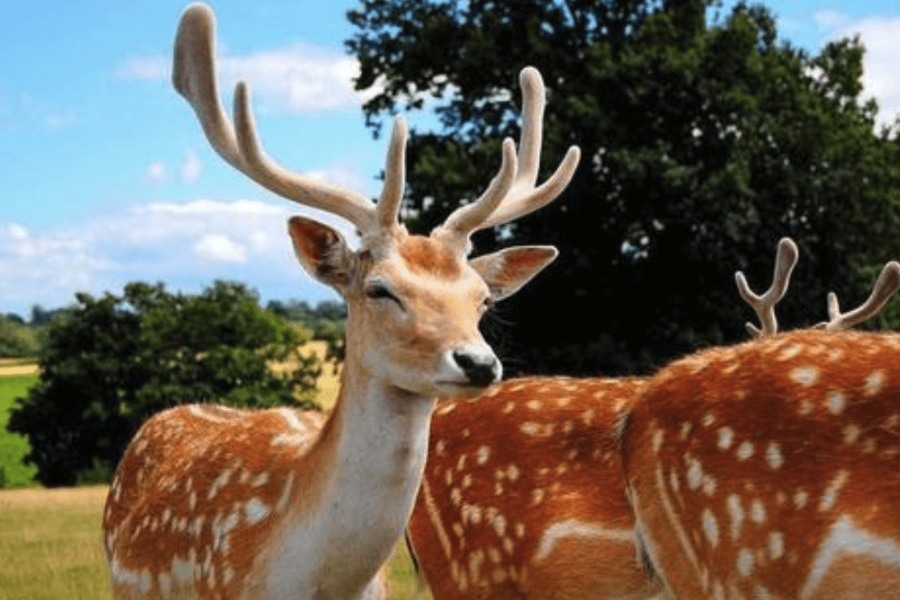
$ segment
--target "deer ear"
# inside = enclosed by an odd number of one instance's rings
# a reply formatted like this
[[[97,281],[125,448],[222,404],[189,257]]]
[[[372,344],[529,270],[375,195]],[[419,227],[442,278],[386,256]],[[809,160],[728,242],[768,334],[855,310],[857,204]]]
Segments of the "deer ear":
[[[546,266],[556,258],[558,251],[553,246],[522,246],[502,250],[491,254],[475,258],[469,261],[471,266],[478,272],[487,284],[494,300],[501,300],[513,294],[517,291]]]
[[[339,291],[349,283],[353,256],[343,237],[331,227],[310,219],[296,216],[289,219],[288,228],[298,259],[308,273],[313,277]]]

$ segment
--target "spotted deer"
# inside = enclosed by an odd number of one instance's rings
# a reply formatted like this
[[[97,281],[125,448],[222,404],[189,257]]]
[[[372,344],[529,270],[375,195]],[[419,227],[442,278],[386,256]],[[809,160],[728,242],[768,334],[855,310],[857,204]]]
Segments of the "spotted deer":
[[[535,377],[506,381],[474,399],[450,398],[439,400],[433,419],[428,459],[420,491],[407,530],[407,538],[427,586],[436,600],[515,599],[637,599],[664,598],[665,593],[642,560],[622,471],[616,428],[640,397],[645,378],[591,378]],[[747,326],[754,336],[771,336],[778,333],[774,307],[785,294],[798,255],[796,245],[786,238],[779,242],[772,285],[761,297],[751,292],[742,273],[736,273],[739,292],[759,316],[761,327]],[[864,312],[853,311],[859,318],[872,316],[895,290],[896,278],[880,278]],[[845,327],[856,323],[844,320],[833,327]]]
[[[385,184],[376,206],[357,194],[287,171],[270,160],[259,145],[246,84],[236,86],[234,124],[226,117],[218,95],[215,73],[214,20],[209,7],[194,4],[183,13],[174,46],[174,85],[193,108],[210,143],[225,160],[263,186],[293,201],[339,215],[361,231],[360,249],[351,249],[333,228],[304,217],[291,217],[288,228],[298,259],[310,275],[334,288],[348,304],[346,356],[337,404],[327,419],[285,408],[255,412],[208,405],[181,406],[156,415],[142,427],[128,447],[112,482],[102,521],[115,598],[342,599],[377,596],[375,576],[402,535],[418,488],[426,456],[429,422],[437,395],[474,395],[501,378],[501,364],[478,332],[478,321],[489,305],[515,292],[556,256],[554,247],[517,247],[468,260],[471,233],[477,230],[502,224],[547,204],[562,192],[576,169],[580,151],[573,146],[549,180],[536,187],[545,92],[538,72],[530,67],[522,71],[523,127],[518,154],[512,141],[504,141],[500,172],[480,198],[459,208],[428,236],[409,234],[397,219],[404,188],[405,124],[396,119],[387,157]]]
[[[774,335],[732,347],[707,349],[671,364],[647,380],[624,420],[620,436],[623,471],[642,546],[667,593],[678,599],[900,599],[900,370],[900,335],[893,333],[864,333],[845,330],[878,310],[900,286],[900,264],[889,263],[869,299],[860,309],[841,314],[835,295],[829,297],[830,320],[819,328]]]

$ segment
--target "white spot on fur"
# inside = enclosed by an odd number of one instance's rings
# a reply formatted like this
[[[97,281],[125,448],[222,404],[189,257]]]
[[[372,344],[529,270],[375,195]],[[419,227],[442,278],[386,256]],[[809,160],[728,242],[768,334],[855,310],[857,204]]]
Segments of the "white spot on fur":
[[[769,556],[771,560],[780,560],[784,555],[784,535],[778,531],[769,533],[768,546]]]
[[[853,423],[846,425],[843,431],[844,437],[844,444],[851,445],[857,442],[861,433],[861,430],[859,426]]]
[[[736,564],[736,569],[739,576],[745,578],[749,576],[753,572],[754,566],[754,555],[752,550],[748,548],[742,548],[738,553]]]
[[[719,540],[719,529],[717,521],[711,510],[707,508],[703,512],[701,517],[704,535],[714,549],[717,545]]]
[[[790,373],[791,379],[797,383],[805,387],[811,387],[818,381],[819,375],[818,369],[814,366],[795,367]]]
[[[730,528],[732,540],[737,540],[740,535],[744,518],[744,512],[741,499],[735,494],[730,494],[727,498],[726,505],[730,519]]]
[[[761,525],[765,522],[767,514],[764,503],[759,498],[755,498],[751,503],[750,512],[750,518],[757,526]]]
[[[687,469],[687,480],[688,486],[692,491],[696,491],[702,484],[704,475],[701,463],[696,459],[686,456],[685,461]]]
[[[783,465],[784,461],[780,446],[777,442],[772,441],[768,445],[766,451],[766,458],[769,465],[773,470],[777,470]]]
[[[736,452],[736,456],[739,461],[744,461],[750,458],[754,453],[754,448],[752,442],[746,441],[741,443]]]
[[[799,355],[802,351],[802,346],[798,344],[794,344],[784,348],[778,356],[778,360],[783,361],[791,359]]]
[[[804,490],[800,489],[795,493],[794,498],[794,503],[797,508],[800,509],[804,508],[808,504],[809,494]]]
[[[477,450],[476,457],[476,462],[480,465],[484,465],[487,461],[489,457],[490,453],[490,447],[483,445]]]
[[[865,384],[866,394],[871,397],[877,395],[883,387],[886,381],[886,374],[881,370],[876,370],[866,377]]]
[[[733,442],[734,436],[734,431],[730,427],[724,426],[726,427],[721,427],[718,431],[718,447],[723,450],[728,450],[731,446]]]
[[[837,415],[842,413],[846,406],[846,396],[841,391],[835,390],[830,390],[826,395],[826,404],[827,402],[829,412],[834,415]]]

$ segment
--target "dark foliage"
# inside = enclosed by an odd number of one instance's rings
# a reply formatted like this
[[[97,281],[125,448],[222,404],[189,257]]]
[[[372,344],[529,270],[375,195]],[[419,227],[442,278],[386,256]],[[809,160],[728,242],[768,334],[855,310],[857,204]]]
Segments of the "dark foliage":
[[[38,467],[37,481],[48,486],[58,486],[105,478],[111,473],[135,431],[149,416],[168,407],[191,402],[218,402],[236,406],[261,407],[289,404],[311,405],[317,378],[322,370],[318,358],[300,356],[296,350],[306,339],[306,333],[259,307],[257,296],[240,283],[218,282],[197,296],[168,293],[161,284],[130,283],[120,297],[109,293],[100,298],[78,293],[75,306],[50,321],[40,358],[41,378],[25,398],[18,398],[7,428],[28,437],[31,449],[25,461]],[[266,366],[272,361],[296,363],[297,369],[278,375]]]
[[[724,16],[705,1],[530,0],[453,2],[448,0],[366,0],[347,16],[359,31],[346,45],[361,61],[358,89],[381,86],[364,110],[377,135],[381,118],[397,110],[435,110],[441,131],[414,131],[410,139],[408,209],[410,227],[427,232],[465,198],[477,198],[497,169],[502,136],[518,137],[518,70],[529,64],[541,69],[549,91],[543,155],[545,177],[572,143],[580,144],[584,157],[572,185],[558,202],[502,230],[480,234],[475,241],[479,252],[514,243],[552,243],[562,251],[557,263],[499,310],[500,326],[488,328],[493,343],[505,351],[510,374],[520,371],[577,374],[646,372],[668,359],[702,346],[746,339],[743,324],[753,314],[737,297],[732,273],[743,269],[756,289],[768,286],[777,239],[791,235],[802,251],[792,287],[778,312],[787,329],[824,320],[826,292],[835,289],[846,305],[862,301],[882,264],[900,255],[900,148],[889,131],[875,132],[876,104],[860,100],[863,48],[857,39],[829,43],[814,57],[778,39],[775,22],[765,8],[741,4]]]

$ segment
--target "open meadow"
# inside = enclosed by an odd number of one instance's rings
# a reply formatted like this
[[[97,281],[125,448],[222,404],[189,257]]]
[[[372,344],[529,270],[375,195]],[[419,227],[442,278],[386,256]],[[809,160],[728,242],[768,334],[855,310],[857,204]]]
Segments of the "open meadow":
[[[7,487],[21,488],[0,490],[0,600],[107,600],[111,598],[107,567],[101,543],[101,519],[107,488],[103,486],[49,490],[36,487],[21,487],[32,485],[35,468],[21,465],[21,459],[28,450],[27,440],[10,434],[5,429],[9,410],[15,398],[24,395],[37,378],[33,365],[16,365],[16,369],[5,375],[0,367],[0,465],[3,469]],[[405,547],[401,542],[388,567],[389,598],[397,600],[427,600],[430,596],[415,574]],[[337,376],[327,364],[319,382],[320,392],[319,401],[326,409],[333,406],[338,387]]]

